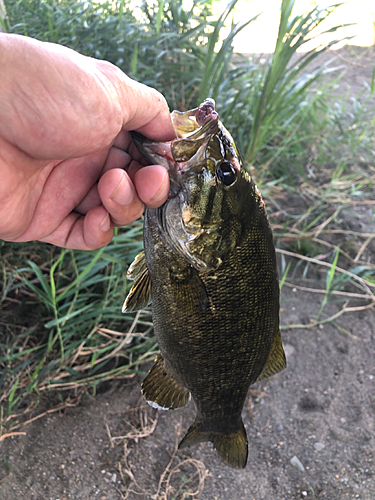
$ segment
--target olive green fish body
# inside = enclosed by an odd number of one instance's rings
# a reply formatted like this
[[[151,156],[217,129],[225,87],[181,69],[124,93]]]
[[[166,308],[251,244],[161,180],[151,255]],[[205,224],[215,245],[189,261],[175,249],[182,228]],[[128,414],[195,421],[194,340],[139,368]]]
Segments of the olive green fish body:
[[[174,181],[182,186],[188,185],[186,192],[172,185],[170,201],[158,209],[146,211],[144,238],[145,255],[129,271],[136,280],[125,305],[126,310],[132,310],[148,292],[151,296],[154,328],[161,355],[142,385],[143,394],[150,403],[159,408],[174,408],[185,405],[192,395],[197,408],[197,417],[179,447],[210,440],[223,461],[232,467],[245,467],[247,458],[247,439],[241,416],[243,406],[250,384],[279,371],[286,366],[279,331],[279,291],[274,244],[262,197],[250,177],[242,167],[232,139],[220,123],[210,141],[218,139],[213,147],[217,160],[213,168],[214,176],[204,172],[210,144],[203,144],[205,158],[195,158],[194,164],[202,162],[191,180],[191,166],[181,173],[186,179]],[[217,168],[228,171],[226,178]],[[202,153],[200,144],[198,154]]]

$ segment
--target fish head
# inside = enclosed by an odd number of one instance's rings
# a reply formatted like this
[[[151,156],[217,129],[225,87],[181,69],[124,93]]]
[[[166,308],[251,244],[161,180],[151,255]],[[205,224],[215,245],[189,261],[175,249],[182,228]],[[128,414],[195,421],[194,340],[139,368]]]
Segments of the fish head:
[[[134,143],[149,162],[163,165],[168,169],[170,180],[170,194],[163,206],[157,209],[157,218],[161,237],[167,245],[181,256],[200,272],[206,272],[217,269],[237,244],[242,230],[243,208],[249,193],[251,179],[243,167],[239,153],[232,137],[220,121],[213,99],[207,99],[197,108],[184,112],[173,111],[171,115],[177,138],[169,142],[162,143],[149,140],[137,133],[131,133]]]

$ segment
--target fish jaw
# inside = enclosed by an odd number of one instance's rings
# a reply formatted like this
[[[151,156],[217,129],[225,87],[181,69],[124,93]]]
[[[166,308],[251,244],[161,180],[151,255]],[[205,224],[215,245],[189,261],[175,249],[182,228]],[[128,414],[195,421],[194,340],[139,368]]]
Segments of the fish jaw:
[[[139,133],[134,131],[129,132],[133,142],[139,151],[150,164],[154,163],[164,166],[168,171],[175,162],[172,154],[171,147],[172,141],[164,142],[159,142],[151,140]]]

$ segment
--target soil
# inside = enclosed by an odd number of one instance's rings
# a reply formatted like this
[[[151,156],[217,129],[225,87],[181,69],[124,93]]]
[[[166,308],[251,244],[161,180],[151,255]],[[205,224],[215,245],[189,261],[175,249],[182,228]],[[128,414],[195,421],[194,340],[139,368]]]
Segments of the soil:
[[[69,500],[172,499],[197,498],[204,500],[273,500],[309,498],[336,500],[375,500],[375,316],[373,308],[345,314],[336,321],[341,330],[331,322],[311,328],[283,328],[282,335],[289,367],[281,373],[251,388],[243,413],[249,444],[248,464],[244,470],[232,470],[221,463],[209,443],[176,452],[176,445],[195,418],[194,404],[173,412],[158,412],[147,405],[140,396],[141,376],[106,385],[96,397],[83,395],[79,404],[45,416],[20,429],[22,433],[1,441],[0,500]],[[346,71],[340,91],[347,87],[352,95],[358,95],[366,82],[370,85],[375,49],[347,47],[331,54]],[[284,286],[282,290],[281,325],[308,325],[321,306],[321,296]],[[353,205],[345,212],[348,224],[365,232],[375,232],[373,208]],[[327,314],[335,314],[341,306],[333,302],[327,306]],[[374,252],[366,256],[374,264]]]

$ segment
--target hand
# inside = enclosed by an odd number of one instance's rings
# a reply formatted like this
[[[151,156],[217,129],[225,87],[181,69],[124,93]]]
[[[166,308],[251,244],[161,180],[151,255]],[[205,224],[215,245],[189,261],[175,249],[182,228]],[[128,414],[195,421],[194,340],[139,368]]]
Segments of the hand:
[[[8,241],[21,242],[37,240],[68,248],[88,250],[101,247],[109,243],[113,235],[113,227],[128,224],[139,218],[145,207],[154,208],[162,204],[168,196],[169,182],[167,171],[159,165],[141,167],[141,157],[131,141],[128,130],[136,130],[155,140],[169,140],[175,136],[168,108],[164,99],[157,91],[131,80],[120,70],[109,63],[88,58],[62,46],[42,42],[16,35],[0,34],[0,64],[2,79],[0,90],[0,238]]]

